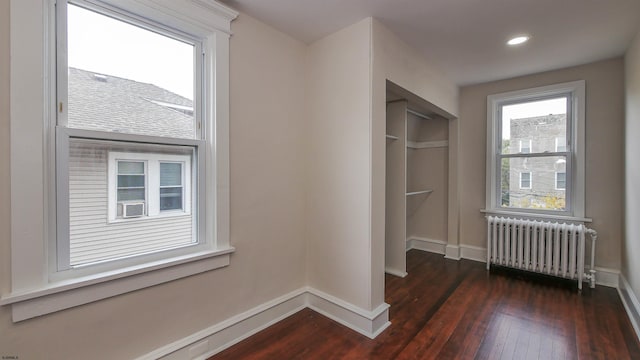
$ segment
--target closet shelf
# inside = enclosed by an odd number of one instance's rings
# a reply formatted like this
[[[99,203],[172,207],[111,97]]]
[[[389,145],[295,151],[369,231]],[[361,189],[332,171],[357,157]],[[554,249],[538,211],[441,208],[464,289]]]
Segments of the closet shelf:
[[[410,148],[415,149],[436,148],[448,147],[448,142],[447,140],[444,140],[440,141],[426,141],[422,142],[412,141],[407,141],[407,147]]]
[[[423,194],[427,194],[433,192],[433,190],[429,189],[425,190],[424,190],[412,192],[408,192],[407,191],[406,196],[411,196]]]
[[[398,140],[399,138],[397,136],[389,135],[387,133],[386,138],[388,140]]]

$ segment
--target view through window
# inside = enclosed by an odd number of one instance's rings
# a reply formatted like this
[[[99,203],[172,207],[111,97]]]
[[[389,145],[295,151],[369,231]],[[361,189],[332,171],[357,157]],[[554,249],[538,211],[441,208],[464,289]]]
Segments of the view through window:
[[[60,124],[70,129],[89,130],[90,134],[72,133],[68,140],[68,201],[69,211],[68,258],[59,260],[62,268],[86,265],[184,247],[198,243],[195,203],[197,186],[192,184],[197,174],[197,147],[187,140],[199,140],[194,99],[196,72],[196,45],[165,29],[102,7],[81,3],[67,5],[67,119]],[[120,134],[131,136],[125,139]]]
[[[566,210],[567,196],[565,186],[568,161],[570,160],[567,148],[569,95],[544,99],[506,104],[500,106],[499,111],[501,118],[501,141],[499,150],[501,206],[509,208],[536,209],[562,211]]]

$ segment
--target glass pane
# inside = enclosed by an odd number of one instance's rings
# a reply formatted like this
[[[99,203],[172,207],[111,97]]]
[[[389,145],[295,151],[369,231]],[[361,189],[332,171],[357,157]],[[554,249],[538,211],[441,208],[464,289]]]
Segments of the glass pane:
[[[128,23],[81,7],[69,4],[68,12],[68,127],[82,129],[179,138],[195,138],[193,109],[194,73],[194,45]]]
[[[160,186],[174,186],[182,184],[182,163],[160,163]]]
[[[144,163],[142,162],[137,162],[119,161],[118,164],[118,173],[121,174],[144,174]]]
[[[566,136],[567,128],[566,124],[567,98],[562,97],[546,100],[526,102],[502,106],[502,139],[501,150],[503,154],[534,153],[554,152],[563,150],[556,150],[558,144],[566,144]]]
[[[182,187],[178,187],[174,188],[160,188],[160,210],[169,210],[182,209]]]
[[[133,201],[138,200],[143,201],[145,198],[145,189],[143,188],[141,189],[118,189],[117,192],[117,201]]]
[[[183,209],[180,217],[160,216],[159,166],[154,161],[168,160],[167,156],[184,157],[183,163],[195,162],[195,148],[184,146],[154,145],[126,142],[116,142],[71,138],[68,151],[69,205],[69,226],[70,262],[72,266],[83,265],[161,251],[171,248],[190,246],[197,242],[196,222],[197,218],[197,207],[191,206],[197,196],[197,188],[191,189],[188,185],[177,189],[172,188],[165,190],[165,203],[163,207],[169,209]],[[129,174],[119,175],[133,182],[136,177],[145,179],[145,188],[120,189],[108,179],[117,169],[115,158],[127,159],[130,154],[150,157],[145,166],[147,171],[146,176]],[[144,201],[144,215],[139,217],[124,218],[123,201],[130,202]],[[136,207],[127,209],[129,214],[135,214]],[[121,161],[121,163],[141,163],[141,161]],[[178,196],[170,197],[171,192],[179,192]],[[192,168],[184,164],[184,170],[188,171]],[[184,176],[196,174],[183,173]]]
[[[566,170],[566,156],[551,156],[549,157],[519,157],[502,159],[501,174],[501,203],[503,207],[530,209],[557,210],[562,211],[566,209],[566,191],[556,186],[556,176],[560,173],[564,174]]]
[[[117,187],[120,188],[143,187],[145,186],[145,180],[144,175],[118,175],[118,182]]]

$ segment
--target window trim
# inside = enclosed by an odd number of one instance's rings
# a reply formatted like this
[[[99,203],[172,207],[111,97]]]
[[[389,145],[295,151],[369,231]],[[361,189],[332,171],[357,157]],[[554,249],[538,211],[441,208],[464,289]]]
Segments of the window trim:
[[[485,213],[506,215],[540,217],[570,219],[578,221],[586,221],[584,208],[585,198],[585,80],[575,81],[490,95],[487,98],[487,137],[486,168],[486,194]],[[511,209],[502,207],[499,198],[500,194],[499,183],[500,179],[498,157],[498,146],[500,142],[501,120],[498,115],[499,107],[506,103],[511,103],[539,98],[546,98],[563,95],[569,93],[571,101],[570,105],[573,119],[566,124],[571,127],[569,131],[572,139],[567,139],[567,147],[572,151],[567,151],[567,162],[571,162],[572,173],[567,173],[567,184],[571,184],[571,195],[567,211],[560,211],[516,208]]]
[[[128,12],[144,15],[145,20],[156,21],[172,28],[180,28],[203,39],[204,55],[204,74],[202,86],[206,89],[216,89],[203,99],[194,100],[213,102],[205,106],[203,115],[210,119],[212,126],[202,125],[207,138],[201,161],[216,165],[206,167],[205,184],[197,184],[206,208],[204,237],[216,246],[206,251],[141,265],[135,265],[115,271],[64,280],[52,280],[48,269],[55,261],[56,251],[48,251],[56,234],[55,151],[50,151],[55,143],[56,95],[55,26],[55,0],[10,0],[10,51],[12,55],[10,70],[11,206],[11,290],[2,294],[0,305],[11,305],[14,322],[80,305],[228,265],[233,248],[229,244],[229,153],[228,149],[229,119],[229,42],[231,21],[237,17],[238,13],[212,0],[180,3],[166,2],[160,4],[147,0],[105,0],[101,2]],[[119,134],[121,141],[133,140],[125,134]]]
[[[526,152],[524,152],[522,151],[523,147],[523,141],[525,141],[525,139],[523,139],[519,141],[519,153],[522,154],[527,154],[532,153],[532,140],[530,139],[526,139],[526,142],[528,142],[528,148],[527,146],[528,151]]]

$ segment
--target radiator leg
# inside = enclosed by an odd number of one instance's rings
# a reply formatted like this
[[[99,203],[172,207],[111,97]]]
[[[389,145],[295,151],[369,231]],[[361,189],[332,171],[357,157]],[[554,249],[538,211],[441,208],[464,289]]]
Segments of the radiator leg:
[[[591,260],[589,274],[590,272],[590,287],[595,289],[596,281],[595,258],[595,250],[597,238],[597,233],[595,230],[589,229],[588,228],[587,232],[591,237],[591,246],[592,244],[591,251]]]

